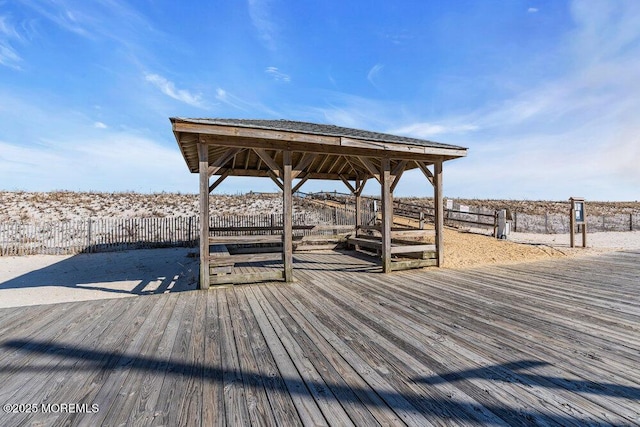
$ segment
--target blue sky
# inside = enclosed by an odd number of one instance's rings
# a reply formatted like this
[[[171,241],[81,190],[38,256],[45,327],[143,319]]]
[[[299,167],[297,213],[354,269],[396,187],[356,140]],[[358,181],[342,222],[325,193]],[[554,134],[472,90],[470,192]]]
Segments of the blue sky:
[[[640,1],[485,0],[431,1],[338,1],[306,2],[277,0],[215,1],[134,0],[0,0],[0,190],[182,191],[197,192],[197,176],[188,173],[172,133],[168,117],[281,118],[331,124],[406,135],[469,147],[468,158],[445,163],[445,196],[457,197],[564,200],[577,195],[593,200],[639,200],[640,189]],[[275,191],[276,187],[270,180],[230,178],[215,192]],[[405,173],[395,192],[399,196],[432,194],[419,171]],[[306,183],[302,191],[346,189],[338,182]],[[375,194],[379,188],[371,182],[364,192]]]

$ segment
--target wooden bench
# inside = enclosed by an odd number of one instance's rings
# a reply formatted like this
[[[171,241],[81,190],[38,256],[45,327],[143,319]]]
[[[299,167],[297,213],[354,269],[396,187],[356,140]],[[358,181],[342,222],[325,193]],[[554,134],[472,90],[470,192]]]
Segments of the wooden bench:
[[[229,260],[224,259],[231,257],[225,244],[214,244],[209,246],[210,272],[211,275],[217,275],[230,274],[234,265],[234,262]]]
[[[404,242],[400,243],[391,241],[391,254],[401,254],[414,257],[417,256],[426,259],[435,251],[435,244],[413,244],[409,242]],[[382,240],[358,237],[349,237],[347,240],[347,244],[356,248],[362,247],[375,250],[377,254],[381,254],[382,248]]]

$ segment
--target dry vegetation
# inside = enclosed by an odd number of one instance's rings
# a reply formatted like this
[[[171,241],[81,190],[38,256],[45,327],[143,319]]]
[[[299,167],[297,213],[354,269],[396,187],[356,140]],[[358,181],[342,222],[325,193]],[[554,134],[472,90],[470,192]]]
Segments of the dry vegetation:
[[[0,221],[19,221],[23,222],[42,221],[62,221],[92,217],[96,218],[113,217],[144,217],[193,216],[198,214],[198,198],[197,194],[165,193],[143,194],[131,192],[112,193],[59,191],[43,193],[39,192],[6,192],[0,192]],[[267,213],[280,213],[282,201],[279,194],[250,193],[242,195],[211,195],[211,212],[220,215]],[[519,213],[534,215],[553,214],[566,214],[569,208],[569,201],[538,201],[453,199],[458,203],[474,207],[481,207],[492,210],[508,208]],[[640,202],[602,202],[588,201],[588,212],[592,215],[609,215],[619,213],[640,213]],[[432,200],[428,198],[398,198],[400,201],[422,205],[432,205]],[[294,209],[298,212],[304,212],[308,206],[301,200],[295,200]]]
[[[523,213],[529,215],[560,214],[568,214],[570,207],[569,201],[544,201],[522,200],[503,200],[481,199],[454,199],[454,202],[476,208],[484,208],[493,211],[501,209],[509,209],[513,212]],[[611,202],[591,201],[587,200],[587,211],[591,215],[635,214],[640,213],[640,202],[636,201],[622,202]],[[399,198],[399,200],[409,203],[432,205],[432,199],[426,198]]]
[[[198,216],[198,194],[165,193],[143,194],[131,192],[112,193],[59,191],[51,192],[0,192],[0,222],[15,221],[25,222],[42,221],[62,221],[89,218],[101,218],[191,216]],[[243,195],[211,195],[211,214],[224,215],[266,213],[280,213],[283,199],[279,194],[250,193]],[[295,207],[296,211],[302,211],[305,207],[299,202]]]

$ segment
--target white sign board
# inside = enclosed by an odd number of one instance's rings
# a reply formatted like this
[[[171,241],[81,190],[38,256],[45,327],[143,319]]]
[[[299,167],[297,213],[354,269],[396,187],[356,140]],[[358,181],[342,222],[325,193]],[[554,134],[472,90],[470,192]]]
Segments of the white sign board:
[[[581,202],[575,202],[575,220],[578,222],[584,222],[584,204]]]
[[[452,210],[453,208],[453,200],[449,199],[450,200],[446,200],[446,209]]]
[[[469,206],[460,204],[459,211],[463,213],[469,213]]]

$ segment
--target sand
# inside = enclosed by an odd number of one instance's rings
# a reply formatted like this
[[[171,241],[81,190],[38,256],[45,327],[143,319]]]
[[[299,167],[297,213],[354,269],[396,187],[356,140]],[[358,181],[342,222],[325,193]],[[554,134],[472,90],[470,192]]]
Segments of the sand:
[[[194,249],[186,248],[171,248],[74,255],[39,255],[16,257],[0,257],[0,308],[124,297],[195,289],[198,273],[198,258],[186,256]]]
[[[65,256],[43,255],[16,257],[0,257],[0,308],[111,298],[127,297],[195,289],[198,273],[198,258],[188,255],[194,253],[194,248],[168,248]],[[588,235],[588,248],[569,248],[569,235],[555,235],[512,233],[507,240],[498,240],[484,235],[461,232],[446,228],[444,237],[445,245],[445,268],[471,268],[483,265],[527,262],[545,259],[584,255],[613,250],[640,250],[640,232],[620,232],[592,233]]]
[[[505,263],[514,263],[566,256],[566,254],[550,246],[515,243],[509,240],[500,240],[484,235],[458,231],[450,229],[445,229],[444,238],[444,268],[466,268],[488,264]]]

